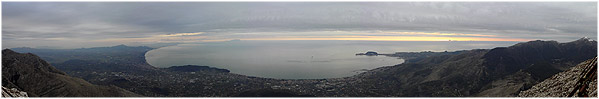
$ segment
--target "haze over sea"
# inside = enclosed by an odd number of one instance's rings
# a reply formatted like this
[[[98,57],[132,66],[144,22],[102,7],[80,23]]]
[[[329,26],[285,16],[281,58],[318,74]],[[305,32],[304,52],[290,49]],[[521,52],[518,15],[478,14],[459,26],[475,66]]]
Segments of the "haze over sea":
[[[226,42],[196,43],[190,44],[181,44],[174,46],[164,47],[150,51],[146,55],[146,59],[150,65],[161,67],[166,67],[184,65],[200,65],[228,69],[233,73],[252,76],[272,78],[293,79],[309,79],[332,78],[352,76],[367,70],[385,66],[391,66],[403,63],[405,61],[396,57],[378,56],[356,56],[355,53],[362,53],[368,51],[374,51],[385,54],[398,52],[445,51],[467,50],[474,49],[490,49],[496,47],[503,47],[515,44],[518,42],[498,41],[228,41]]]

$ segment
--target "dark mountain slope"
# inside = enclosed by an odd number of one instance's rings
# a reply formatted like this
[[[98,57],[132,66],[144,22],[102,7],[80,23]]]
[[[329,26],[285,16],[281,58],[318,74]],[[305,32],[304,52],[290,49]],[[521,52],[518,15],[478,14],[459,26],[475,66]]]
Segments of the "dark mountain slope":
[[[497,48],[493,49],[484,55],[486,69],[495,76],[501,77],[505,75],[512,74],[523,69],[536,77],[535,79],[544,79],[556,73],[564,70],[574,65],[592,57],[596,56],[596,41],[589,41],[585,37],[576,41],[565,43],[559,43],[555,41],[532,41],[524,43],[520,43],[506,48]]]
[[[100,86],[91,84],[81,79],[68,76],[63,72],[58,70],[51,66],[45,61],[33,54],[29,53],[25,54],[17,53],[8,49],[2,50],[2,79],[3,81],[2,86],[13,88],[27,92],[32,97],[107,97],[114,97],[137,96],[141,96],[113,86]]]
[[[462,52],[456,55],[440,55],[428,57],[416,62],[401,64],[396,66],[380,68],[357,76],[359,78],[367,78],[358,85],[365,88],[372,89],[378,89],[369,93],[384,94],[391,96],[505,96],[515,96],[520,90],[524,90],[544,79],[575,65],[576,64],[585,60],[596,56],[597,47],[596,42],[584,38],[576,41],[565,43],[560,43],[553,41],[533,41],[521,43],[508,47],[500,47],[489,50],[473,50]]]
[[[589,97],[597,97],[597,75],[592,75],[588,77],[590,81],[585,84],[589,86],[581,89],[587,90],[583,92],[576,89],[577,83],[581,79],[585,72],[596,71],[598,70],[592,70],[592,66],[597,66],[596,57],[593,61],[593,59],[585,61],[570,69],[566,71],[556,74],[551,77],[535,85],[531,88],[520,93],[519,94],[520,97],[566,97],[571,94],[576,97],[578,97],[576,93],[572,94],[572,92],[576,91],[584,96],[585,94]],[[585,83],[580,83],[583,84]]]

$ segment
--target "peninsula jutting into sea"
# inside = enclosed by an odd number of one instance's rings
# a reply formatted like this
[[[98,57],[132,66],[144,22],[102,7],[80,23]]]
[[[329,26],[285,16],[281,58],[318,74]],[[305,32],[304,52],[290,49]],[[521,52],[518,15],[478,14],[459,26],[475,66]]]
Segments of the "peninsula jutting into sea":
[[[2,97],[401,97],[597,97],[597,2],[169,2],[10,2],[2,1]]]

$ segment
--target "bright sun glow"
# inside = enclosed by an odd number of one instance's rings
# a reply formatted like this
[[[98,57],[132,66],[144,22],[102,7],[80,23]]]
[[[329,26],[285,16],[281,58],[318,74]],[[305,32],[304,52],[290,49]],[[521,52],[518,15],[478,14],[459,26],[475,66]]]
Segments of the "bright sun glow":
[[[369,32],[371,33],[363,32],[339,31],[330,32],[332,31],[322,31],[318,32],[295,32],[285,33],[275,32],[253,33],[235,33],[232,35],[220,35],[216,33],[208,35],[200,35],[202,34],[206,34],[205,32],[185,33],[177,33],[162,35],[156,35],[148,37],[138,38],[109,38],[96,41],[109,42],[216,42],[227,41],[235,39],[244,40],[345,40],[368,41],[526,41],[529,39],[509,38],[500,36],[485,34],[448,33],[432,32],[382,32],[384,31],[376,32]],[[296,35],[301,34],[303,35]]]

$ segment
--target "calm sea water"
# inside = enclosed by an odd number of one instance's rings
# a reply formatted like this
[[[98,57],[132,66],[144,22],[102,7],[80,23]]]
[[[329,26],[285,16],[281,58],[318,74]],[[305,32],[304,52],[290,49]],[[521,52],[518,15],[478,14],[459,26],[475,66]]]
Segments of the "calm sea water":
[[[362,53],[368,51],[376,51],[380,53],[409,52],[432,51],[450,51],[472,49],[488,49],[500,46],[509,46],[518,42],[487,42],[465,41],[452,42],[444,41],[344,41],[230,41],[228,42],[186,44],[181,44],[174,46],[164,47],[150,51],[146,54],[146,58],[149,64],[159,67],[165,67],[183,65],[201,65],[227,69],[234,73],[252,76],[273,78],[292,79],[308,79],[331,78],[351,76],[364,71],[384,66],[391,66],[403,63],[404,59],[399,59],[395,57],[377,56],[356,56],[355,53]]]

